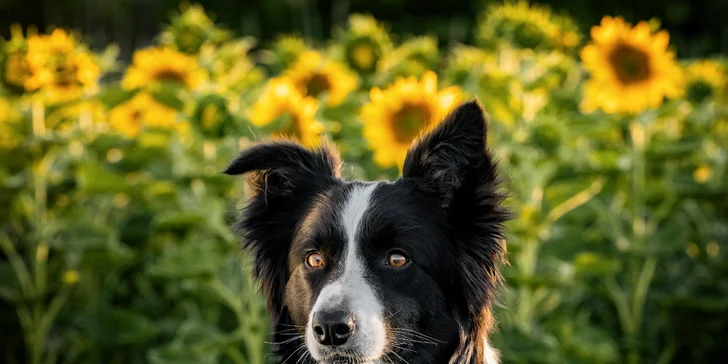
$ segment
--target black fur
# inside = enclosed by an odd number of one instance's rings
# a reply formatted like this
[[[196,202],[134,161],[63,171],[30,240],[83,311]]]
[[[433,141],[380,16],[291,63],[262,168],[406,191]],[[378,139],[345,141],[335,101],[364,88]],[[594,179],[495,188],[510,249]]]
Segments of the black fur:
[[[488,152],[486,143],[487,123],[481,106],[475,100],[460,106],[437,127],[414,143],[406,158],[402,178],[392,183],[380,183],[375,190],[359,231],[361,255],[366,262],[367,280],[379,293],[386,315],[388,327],[415,330],[439,341],[439,345],[411,342],[401,343],[389,360],[405,363],[483,363],[486,353],[483,345],[492,326],[491,307],[502,279],[497,268],[505,256],[502,229],[510,214],[501,206],[504,196],[499,192],[496,166]],[[244,209],[238,228],[255,263],[254,274],[261,282],[273,323],[274,350],[281,362],[312,362],[300,348],[304,341],[291,340],[291,327],[298,327],[300,334],[308,323],[307,316],[323,286],[335,279],[346,239],[336,221],[349,192],[362,182],[347,182],[339,178],[340,162],[335,150],[326,147],[311,151],[291,142],[269,142],[257,145],[243,152],[224,173],[234,175],[252,172],[249,183],[254,193]],[[303,255],[312,247],[323,252],[333,263],[330,269],[313,272],[303,269]],[[382,257],[393,248],[407,251],[414,263],[404,269],[393,271],[382,264]]]

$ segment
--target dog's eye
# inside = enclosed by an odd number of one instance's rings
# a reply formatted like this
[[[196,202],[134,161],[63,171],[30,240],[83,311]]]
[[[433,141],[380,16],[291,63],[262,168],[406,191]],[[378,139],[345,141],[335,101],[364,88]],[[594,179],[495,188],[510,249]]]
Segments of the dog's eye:
[[[311,268],[316,269],[323,267],[324,263],[324,260],[321,254],[317,252],[312,252],[314,253],[311,253],[307,256],[306,261],[307,265]]]
[[[400,253],[391,253],[389,256],[388,260],[388,264],[393,267],[396,268],[401,268],[405,266],[408,262],[408,260],[405,256]]]

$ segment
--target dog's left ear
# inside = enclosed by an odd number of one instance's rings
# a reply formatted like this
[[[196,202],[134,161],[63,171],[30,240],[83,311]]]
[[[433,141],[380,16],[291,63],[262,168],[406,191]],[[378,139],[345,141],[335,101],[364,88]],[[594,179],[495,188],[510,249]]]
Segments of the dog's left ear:
[[[499,190],[496,165],[492,159],[487,147],[487,120],[484,112],[478,101],[470,101],[459,106],[434,129],[415,142],[407,154],[403,170],[403,178],[433,197],[447,215],[461,268],[454,293],[461,295],[459,312],[464,328],[475,338],[485,337],[490,327],[490,307],[502,280],[497,263],[504,261],[505,249],[503,242],[503,223],[509,219],[509,213],[501,204],[505,197]],[[476,356],[481,357],[485,353],[481,352]]]
[[[403,168],[403,177],[407,179],[416,179],[426,188],[436,194],[444,209],[452,210],[464,194],[469,194],[478,190],[494,188],[496,183],[496,170],[486,146],[487,132],[487,122],[483,109],[477,101],[471,101],[462,104],[447,116],[435,129],[419,138],[408,151]]]

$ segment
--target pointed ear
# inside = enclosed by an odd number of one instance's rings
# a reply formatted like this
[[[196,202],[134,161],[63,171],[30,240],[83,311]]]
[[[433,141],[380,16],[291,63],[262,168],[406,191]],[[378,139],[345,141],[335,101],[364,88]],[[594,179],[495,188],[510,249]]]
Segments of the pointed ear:
[[[420,138],[408,152],[403,169],[403,179],[435,198],[445,213],[450,224],[450,237],[459,260],[459,276],[454,278],[455,286],[453,290],[460,298],[461,305],[456,308],[464,329],[469,333],[467,337],[476,342],[462,342],[459,357],[465,358],[472,357],[478,358],[481,363],[486,354],[482,345],[491,326],[491,306],[502,280],[497,263],[504,262],[506,249],[503,238],[503,225],[510,217],[509,211],[501,205],[506,196],[499,191],[496,165],[489,154],[486,143],[487,133],[487,122],[483,109],[475,100],[461,105],[433,130]]]
[[[229,165],[223,172],[229,175],[237,175],[251,173],[248,182],[255,194],[264,191],[268,193],[284,194],[293,193],[296,188],[297,181],[304,181],[309,180],[313,177],[338,178],[340,174],[341,164],[339,154],[332,145],[324,145],[314,150],[310,150],[292,141],[270,141],[258,144],[244,151],[235,159]]]
[[[487,130],[487,122],[483,109],[477,101],[470,101],[460,105],[452,112],[433,130],[419,138],[408,151],[404,164],[403,173],[404,178],[417,180],[424,187],[437,195],[443,207],[447,209],[452,208],[455,201],[463,188],[467,187],[474,188],[480,185],[495,184],[496,171],[486,146]]]

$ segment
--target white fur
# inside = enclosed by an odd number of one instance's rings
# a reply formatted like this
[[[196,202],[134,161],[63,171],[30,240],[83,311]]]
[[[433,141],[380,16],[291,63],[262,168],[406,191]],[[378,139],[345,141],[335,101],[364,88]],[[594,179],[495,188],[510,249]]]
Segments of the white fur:
[[[484,364],[499,364],[500,362],[500,357],[499,353],[496,349],[492,348],[487,340],[485,340],[484,345],[485,349],[485,353]]]
[[[378,358],[384,354],[386,343],[386,334],[383,316],[383,307],[374,290],[365,279],[365,264],[358,248],[357,233],[360,227],[363,216],[370,206],[371,196],[378,184],[372,183],[362,186],[358,186],[353,189],[342,211],[341,222],[347,235],[347,244],[343,269],[339,278],[323,288],[311,312],[309,324],[314,313],[323,310],[336,308],[346,301],[355,318],[356,326],[354,333],[346,344],[346,349],[356,352],[370,360]],[[327,350],[315,340],[310,323],[306,329],[306,344],[314,359],[321,360]]]

